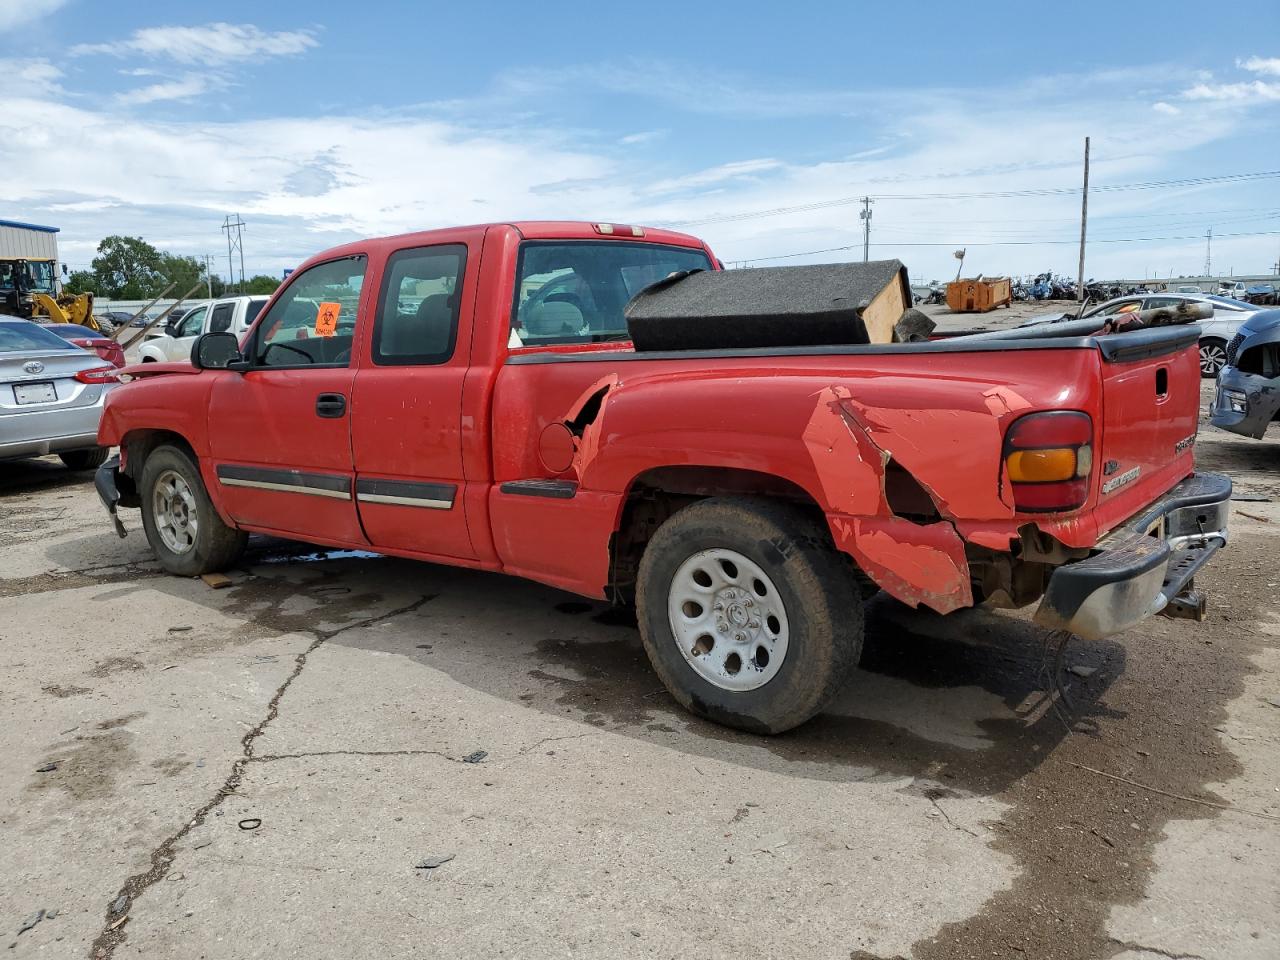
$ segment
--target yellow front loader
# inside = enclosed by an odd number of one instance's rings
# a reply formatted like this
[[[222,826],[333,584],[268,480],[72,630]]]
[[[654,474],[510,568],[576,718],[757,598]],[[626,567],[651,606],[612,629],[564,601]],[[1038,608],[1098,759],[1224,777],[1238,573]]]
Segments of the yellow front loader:
[[[25,258],[0,260],[0,312],[40,322],[74,323],[100,333],[102,328],[93,314],[93,293],[74,295],[59,292],[54,275],[54,260]]]

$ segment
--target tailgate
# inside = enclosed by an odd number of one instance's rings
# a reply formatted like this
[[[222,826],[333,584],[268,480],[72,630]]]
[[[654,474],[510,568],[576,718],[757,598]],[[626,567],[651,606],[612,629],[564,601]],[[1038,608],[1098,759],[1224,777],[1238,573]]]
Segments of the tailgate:
[[[1193,471],[1194,444],[1198,421],[1201,379],[1197,348],[1199,329],[1195,324],[1100,336],[1103,417],[1100,445],[1095,447],[1096,515],[1100,533],[1110,530],[1148,505]]]

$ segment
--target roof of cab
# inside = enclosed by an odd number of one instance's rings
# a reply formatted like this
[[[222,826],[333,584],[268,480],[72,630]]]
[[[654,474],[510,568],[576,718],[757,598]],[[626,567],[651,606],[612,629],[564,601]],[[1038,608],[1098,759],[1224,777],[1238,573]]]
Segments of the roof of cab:
[[[500,222],[455,226],[359,240],[320,251],[308,258],[299,267],[321,260],[367,252],[372,248],[389,246],[395,248],[445,242],[458,242],[469,234],[481,236],[493,227],[506,227],[516,230],[523,238],[536,240],[553,239],[603,240],[626,242],[657,243],[705,249],[703,241],[691,235],[642,225],[643,236],[637,237],[630,233],[630,224],[614,223],[615,227],[624,228],[628,231],[602,235],[594,225],[611,221],[507,221]]]

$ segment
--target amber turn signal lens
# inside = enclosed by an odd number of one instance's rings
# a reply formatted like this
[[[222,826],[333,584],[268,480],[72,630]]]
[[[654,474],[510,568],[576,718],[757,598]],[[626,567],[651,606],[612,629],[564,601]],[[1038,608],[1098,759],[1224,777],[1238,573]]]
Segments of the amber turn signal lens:
[[[1007,467],[1010,480],[1016,483],[1038,483],[1068,480],[1076,475],[1077,466],[1075,448],[1052,448],[1016,451],[1007,456]]]

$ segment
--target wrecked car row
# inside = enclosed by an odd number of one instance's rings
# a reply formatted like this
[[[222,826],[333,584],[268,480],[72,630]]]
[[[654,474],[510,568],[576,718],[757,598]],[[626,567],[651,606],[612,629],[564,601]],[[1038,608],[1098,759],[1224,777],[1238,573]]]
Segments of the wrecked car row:
[[[725,272],[702,241],[683,234],[615,224],[517,223],[457,228],[353,243],[316,256],[292,275],[244,337],[206,332],[193,345],[190,363],[147,363],[127,370],[135,379],[109,396],[98,440],[121,451],[98,472],[97,485],[123,536],[118,507],[140,508],[148,540],[167,571],[192,576],[233,565],[250,531],[528,577],[585,596],[635,604],[643,643],[664,685],[694,713],[764,734],[784,731],[819,713],[859,661],[863,597],[873,590],[944,613],[978,604],[1037,608],[1039,623],[1092,638],[1121,631],[1152,614],[1199,617],[1204,601],[1193,589],[1193,575],[1226,541],[1230,480],[1193,471],[1200,373],[1192,312],[1139,313],[1122,332],[1086,319],[992,334],[927,339],[900,263]]]

